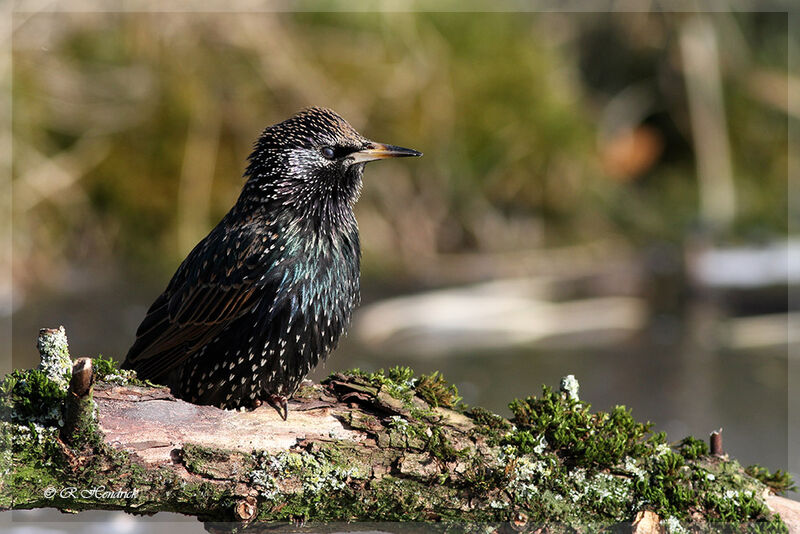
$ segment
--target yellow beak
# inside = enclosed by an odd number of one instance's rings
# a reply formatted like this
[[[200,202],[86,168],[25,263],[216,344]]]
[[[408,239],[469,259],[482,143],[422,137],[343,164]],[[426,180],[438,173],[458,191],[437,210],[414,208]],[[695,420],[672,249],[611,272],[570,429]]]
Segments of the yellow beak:
[[[352,153],[348,156],[356,163],[365,162],[376,160],[399,157],[418,157],[424,154],[415,150],[392,145],[384,144],[370,141],[366,148]]]

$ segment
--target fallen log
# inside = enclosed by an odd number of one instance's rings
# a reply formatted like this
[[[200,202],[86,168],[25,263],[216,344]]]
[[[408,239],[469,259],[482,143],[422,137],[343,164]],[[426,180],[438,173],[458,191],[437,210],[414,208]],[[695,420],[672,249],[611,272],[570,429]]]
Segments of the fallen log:
[[[290,402],[288,422],[268,405],[244,412],[194,405],[174,398],[166,388],[138,380],[132,371],[119,371],[110,360],[81,358],[71,363],[64,328],[40,331],[40,369],[11,372],[2,383],[2,440],[0,509],[56,508],[67,511],[110,509],[142,514],[170,511],[195,516],[210,530],[300,528],[299,523],[313,523],[315,532],[334,522],[441,522],[467,530],[558,531],[610,528],[641,532],[675,532],[681,529],[710,530],[726,525],[737,530],[798,531],[799,504],[773,494],[791,488],[789,476],[759,468],[745,469],[723,453],[719,436],[712,454],[705,442],[690,437],[671,444],[620,406],[608,413],[594,412],[579,397],[575,377],[565,377],[558,392],[545,387],[540,396],[512,402],[512,420],[461,403],[456,390],[437,373],[416,377],[407,367],[374,373],[350,372],[333,374],[321,384],[305,383]]]

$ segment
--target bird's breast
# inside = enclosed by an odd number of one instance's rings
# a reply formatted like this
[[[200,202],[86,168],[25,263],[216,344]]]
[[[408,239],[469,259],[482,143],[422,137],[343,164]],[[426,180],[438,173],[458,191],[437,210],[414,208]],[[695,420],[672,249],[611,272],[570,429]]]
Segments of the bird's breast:
[[[341,329],[349,322],[352,311],[359,299],[359,272],[360,254],[357,235],[335,235],[323,237],[285,232],[281,244],[272,249],[280,252],[263,258],[269,265],[267,274],[263,277],[264,283],[272,285],[276,297],[270,308],[270,315],[280,314],[288,317],[291,322],[321,322],[338,325]]]

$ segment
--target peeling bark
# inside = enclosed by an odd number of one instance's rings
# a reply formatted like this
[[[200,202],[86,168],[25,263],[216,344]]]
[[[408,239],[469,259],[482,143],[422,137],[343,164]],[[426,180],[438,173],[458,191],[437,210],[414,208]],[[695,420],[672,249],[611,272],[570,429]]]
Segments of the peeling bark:
[[[202,447],[249,454],[253,451],[266,451],[272,453],[289,450],[302,440],[319,441],[343,440],[355,443],[366,439],[363,434],[346,428],[333,409],[334,403],[326,401],[325,391],[320,388],[309,388],[309,397],[290,401],[290,419],[284,422],[274,408],[264,405],[251,411],[231,411],[209,406],[191,404],[173,397],[166,388],[158,389],[100,383],[95,389],[98,427],[105,441],[118,449],[130,453],[136,460],[149,467],[168,465],[173,467],[175,454],[187,443]]]

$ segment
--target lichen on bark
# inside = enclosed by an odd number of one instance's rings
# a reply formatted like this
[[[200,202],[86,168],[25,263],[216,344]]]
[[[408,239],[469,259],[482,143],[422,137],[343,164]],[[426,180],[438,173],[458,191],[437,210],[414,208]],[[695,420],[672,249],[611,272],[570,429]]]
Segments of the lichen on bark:
[[[40,353],[40,361],[39,370],[43,371],[48,379],[56,383],[60,388],[66,389],[69,380],[72,367],[72,361],[70,357],[66,332],[62,325],[57,329],[42,329],[39,336],[37,346]]]

